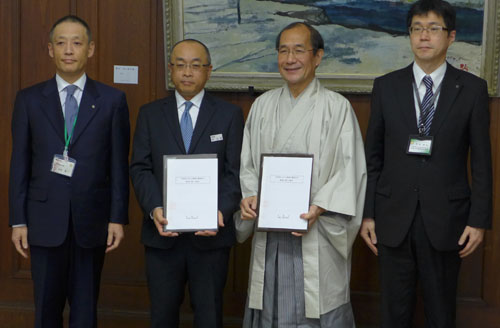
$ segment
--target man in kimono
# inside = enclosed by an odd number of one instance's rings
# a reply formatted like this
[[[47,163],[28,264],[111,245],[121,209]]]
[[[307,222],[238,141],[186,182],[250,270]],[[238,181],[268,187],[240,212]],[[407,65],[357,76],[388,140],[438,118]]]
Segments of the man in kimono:
[[[253,242],[247,305],[243,327],[355,327],[350,301],[349,288],[352,244],[360,227],[366,182],[366,172],[362,138],[355,115],[349,103],[343,96],[323,88],[315,77],[315,70],[319,65],[324,53],[323,39],[317,30],[305,23],[293,23],[282,30],[276,40],[279,70],[286,83],[283,87],[266,92],[255,101],[246,122],[242,152],[240,176],[243,198],[240,206],[241,214],[236,217],[237,240],[242,242],[253,233]],[[300,216],[308,221],[308,231],[304,233],[292,232],[254,232],[261,153],[293,153],[314,154],[310,211]]]

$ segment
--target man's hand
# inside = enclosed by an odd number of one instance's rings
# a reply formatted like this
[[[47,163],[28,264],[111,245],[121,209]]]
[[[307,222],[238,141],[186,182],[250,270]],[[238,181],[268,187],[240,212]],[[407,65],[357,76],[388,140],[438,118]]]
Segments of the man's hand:
[[[168,237],[175,237],[179,235],[177,232],[164,232],[163,229],[163,225],[167,225],[168,223],[167,219],[164,216],[163,212],[163,208],[159,207],[158,207],[153,210],[153,219],[158,231],[161,236]]]
[[[308,213],[304,213],[299,216],[303,219],[309,220],[308,221],[308,228],[310,228],[316,221],[320,215],[326,211],[326,210],[320,207],[315,205],[311,205]],[[292,232],[292,235],[297,236],[301,236],[305,235],[305,233],[299,232]]]
[[[107,247],[105,252],[107,253],[115,249],[119,246],[121,242],[124,237],[124,231],[123,224],[113,223],[110,222],[108,225],[108,230]]]
[[[241,218],[242,220],[246,220],[255,219],[257,216],[256,212],[257,204],[257,197],[255,196],[250,196],[242,200],[240,204],[241,214]]]
[[[28,239],[27,241],[28,230],[26,226],[21,226],[23,227],[13,227],[12,230],[12,236],[11,238],[14,245],[18,253],[22,255],[24,258],[28,258],[28,252],[27,254],[28,246]]]
[[[459,257],[463,258],[473,253],[483,240],[485,231],[485,229],[472,227],[470,226],[466,226],[459,240],[458,244],[461,246],[467,241],[464,248],[459,252]]]
[[[195,232],[195,235],[200,236],[204,236],[208,237],[215,236],[217,235],[217,231],[211,231],[207,230],[205,231],[199,231]],[[219,227],[224,227],[223,216],[223,215],[219,210],[218,213],[218,223]]]
[[[372,218],[364,218],[361,225],[360,231],[360,235],[373,253],[378,256],[378,250],[376,246],[377,243],[377,239],[375,231],[375,220]]]

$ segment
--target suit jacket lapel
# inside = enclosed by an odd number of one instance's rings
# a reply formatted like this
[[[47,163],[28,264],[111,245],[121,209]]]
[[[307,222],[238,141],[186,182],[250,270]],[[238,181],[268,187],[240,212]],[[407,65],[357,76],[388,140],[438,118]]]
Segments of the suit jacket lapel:
[[[95,115],[99,111],[99,106],[98,99],[100,96],[96,88],[94,81],[87,77],[87,80],[83,92],[82,97],[79,108],[77,119],[72,138],[71,143],[74,144]]]
[[[414,93],[413,88],[413,79],[412,64],[407,67],[400,73],[399,78],[396,82],[397,84],[394,90],[395,97],[398,99],[397,103],[400,108],[396,110],[401,112],[404,118],[409,130],[411,134],[418,134],[418,126],[416,118]]]
[[[62,111],[61,103],[59,95],[55,78],[48,80],[42,92],[43,96],[45,97],[42,102],[42,109],[53,127],[60,138],[64,143],[64,117]]]
[[[206,127],[212,118],[215,110],[216,110],[213,100],[206,92],[202,100],[201,105],[195,126],[193,132],[193,134],[190,146],[190,150],[194,149],[199,141]]]
[[[447,64],[447,69],[442,83],[441,90],[438,101],[436,109],[431,126],[430,131],[430,135],[436,135],[439,129],[443,123],[447,115],[451,109],[456,97],[459,93],[462,88],[462,84],[460,83],[459,78],[458,70],[449,64]]]
[[[163,112],[166,120],[174,139],[178,145],[179,149],[180,149],[185,153],[187,153],[185,149],[184,143],[182,138],[182,134],[180,129],[179,118],[175,96],[171,96],[165,99],[163,108]]]

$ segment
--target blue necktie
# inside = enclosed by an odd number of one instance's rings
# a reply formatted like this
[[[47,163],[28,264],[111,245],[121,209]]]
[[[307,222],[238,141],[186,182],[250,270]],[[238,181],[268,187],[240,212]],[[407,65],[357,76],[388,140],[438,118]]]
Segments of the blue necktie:
[[[424,134],[427,135],[429,134],[431,125],[435,110],[434,109],[434,101],[432,88],[433,84],[432,78],[427,75],[423,78],[423,82],[426,87],[426,91],[421,105],[421,112],[420,123],[424,128]]]
[[[65,102],[65,122],[66,126],[67,134],[69,137],[72,133],[72,132],[74,121],[78,113],[78,106],[76,98],[73,95],[77,88],[77,86],[73,85],[67,85],[66,90],[67,94]]]
[[[186,153],[188,153],[192,137],[193,131],[193,126],[191,117],[189,113],[190,108],[193,106],[193,102],[187,101],[185,103],[185,109],[183,114],[181,118],[180,126],[183,139],[185,147]]]

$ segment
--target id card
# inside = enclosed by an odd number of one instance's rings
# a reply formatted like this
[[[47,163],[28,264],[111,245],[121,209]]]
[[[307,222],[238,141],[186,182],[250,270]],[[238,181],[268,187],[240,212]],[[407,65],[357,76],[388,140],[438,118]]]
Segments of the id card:
[[[72,177],[74,169],[76,164],[76,160],[72,158],[65,156],[56,154],[54,156],[51,168],[51,172],[52,172],[63,175],[68,177]]]
[[[407,154],[417,155],[430,156],[432,151],[433,137],[431,136],[409,135],[409,139],[407,151]]]

